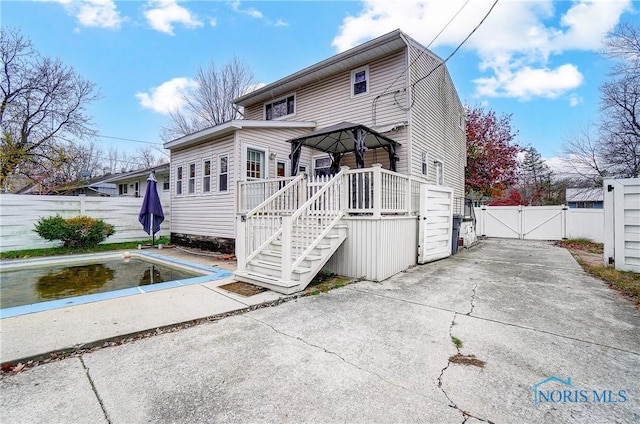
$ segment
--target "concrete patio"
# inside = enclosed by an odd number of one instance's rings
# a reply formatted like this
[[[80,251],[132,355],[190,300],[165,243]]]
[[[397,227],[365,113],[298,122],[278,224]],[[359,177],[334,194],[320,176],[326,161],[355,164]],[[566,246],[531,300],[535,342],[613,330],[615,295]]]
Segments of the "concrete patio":
[[[568,252],[547,242],[489,239],[448,259],[413,268],[381,283],[363,281],[323,294],[296,299],[282,304],[113,347],[109,347],[4,376],[0,380],[0,422],[22,423],[43,422],[167,423],[244,422],[428,422],[446,423],[509,422],[640,422],[640,315],[633,305],[598,280],[586,275]],[[552,376],[571,381],[571,387],[552,381],[545,386],[547,393],[569,391],[575,395],[535,403],[533,386]],[[36,333],[25,333],[23,344],[29,344]],[[190,308],[189,303],[174,302],[175,308]],[[5,350],[5,325],[2,321],[2,343]]]

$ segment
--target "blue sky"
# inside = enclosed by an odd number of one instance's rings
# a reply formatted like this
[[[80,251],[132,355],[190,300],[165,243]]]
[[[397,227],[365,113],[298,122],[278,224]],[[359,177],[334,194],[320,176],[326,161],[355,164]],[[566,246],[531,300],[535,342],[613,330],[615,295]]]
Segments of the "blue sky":
[[[99,145],[130,152],[147,144],[116,139],[112,137],[150,142],[160,144],[159,131],[167,121],[167,110],[180,106],[174,90],[194,76],[198,67],[207,65],[211,60],[222,65],[235,55],[253,69],[258,83],[268,83],[398,27],[424,45],[428,45],[457,11],[461,10],[430,48],[445,58],[469,33],[491,7],[493,0],[406,1],[402,0],[330,1],[186,1],[164,0],[139,1],[83,0],[3,1],[0,5],[2,27],[18,27],[43,55],[58,57],[85,78],[97,84],[103,97],[88,109],[100,134]],[[638,23],[638,5],[628,0],[588,1],[544,1],[500,0],[483,25],[447,64],[463,102],[488,107],[499,113],[513,113],[512,123],[519,132],[518,142],[524,146],[531,145],[552,161],[560,154],[562,141],[598,116],[598,88],[605,79],[610,64],[597,54],[602,39],[611,28],[621,21]]]

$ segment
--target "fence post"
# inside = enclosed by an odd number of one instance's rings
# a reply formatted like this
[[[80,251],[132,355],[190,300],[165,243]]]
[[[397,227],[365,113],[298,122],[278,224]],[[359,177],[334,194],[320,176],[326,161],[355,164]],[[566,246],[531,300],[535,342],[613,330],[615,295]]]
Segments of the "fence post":
[[[77,197],[79,197],[80,203],[80,215],[84,216],[86,213],[86,194],[81,194]]]
[[[246,224],[245,215],[236,215],[236,237],[235,250],[237,262],[237,271],[244,271],[246,268]]]
[[[373,174],[373,218],[381,218],[382,200],[382,171],[381,173],[382,165],[380,164],[372,164]]]
[[[281,276],[282,281],[287,282],[291,281],[291,277],[292,271],[291,267],[292,265],[292,220],[291,216],[282,216],[282,221],[282,278]]]

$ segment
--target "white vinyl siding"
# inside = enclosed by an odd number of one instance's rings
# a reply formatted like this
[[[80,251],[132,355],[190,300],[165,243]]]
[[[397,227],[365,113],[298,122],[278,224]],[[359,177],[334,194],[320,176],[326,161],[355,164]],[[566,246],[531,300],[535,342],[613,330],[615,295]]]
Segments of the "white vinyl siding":
[[[431,165],[436,158],[442,162],[444,186],[453,187],[455,197],[464,196],[464,171],[466,164],[466,135],[464,129],[464,122],[463,107],[458,97],[448,71],[443,67],[439,68],[426,78],[417,82],[438,65],[439,61],[430,54],[420,54],[420,49],[410,46],[410,60],[414,60],[420,55],[410,72],[412,82],[416,83],[412,95],[414,99],[411,111],[411,174],[416,175],[422,175],[422,152],[429,152]],[[427,178],[432,182],[437,183],[437,166],[429,166]]]
[[[233,153],[235,144],[233,135],[184,149],[171,151],[171,161],[178,163],[192,163],[201,164],[203,159],[212,159],[212,168],[211,189],[216,195],[202,195],[202,178],[196,178],[195,195],[186,196],[186,187],[183,196],[175,196],[175,189],[171,199],[172,224],[171,229],[172,233],[228,238],[233,239],[235,235],[235,218],[234,203],[235,189]],[[219,158],[223,155],[228,158],[227,180],[228,190],[224,192],[218,192],[218,174]],[[185,169],[185,179],[187,176],[187,169]]]
[[[404,90],[407,85],[408,74],[406,73],[396,80],[406,67],[407,59],[405,50],[399,50],[384,57],[367,63],[369,70],[369,95],[351,97],[351,68],[330,77],[300,88],[296,90],[296,110],[294,119],[286,116],[283,120],[308,121],[316,122],[318,129],[346,121],[358,123],[374,128],[378,126],[409,121],[409,112],[403,109],[409,105],[410,96]],[[408,169],[407,151],[408,145],[407,130],[405,127],[384,134],[401,144],[397,152],[400,157],[397,167],[398,172],[406,173]],[[376,161],[388,168],[388,155],[383,149],[368,150],[365,159],[365,165],[369,166]],[[259,103],[245,107],[246,119],[264,120],[264,103]],[[375,120],[372,111],[372,99],[385,91],[389,92],[400,91],[397,95],[384,95],[376,101]],[[355,162],[347,154],[341,163],[347,166],[355,167]],[[309,163],[311,158],[301,160]],[[289,147],[288,143],[283,143],[285,148]]]

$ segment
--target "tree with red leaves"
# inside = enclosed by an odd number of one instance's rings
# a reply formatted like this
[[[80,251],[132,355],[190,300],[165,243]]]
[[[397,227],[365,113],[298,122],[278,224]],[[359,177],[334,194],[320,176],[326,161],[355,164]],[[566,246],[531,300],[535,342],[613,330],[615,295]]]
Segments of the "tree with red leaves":
[[[498,117],[493,110],[486,110],[480,107],[473,107],[466,105],[467,166],[465,176],[465,192],[480,197],[499,197],[503,195],[504,191],[518,181],[518,167],[517,154],[523,149],[513,142],[518,132],[511,127],[511,115],[503,115]]]

